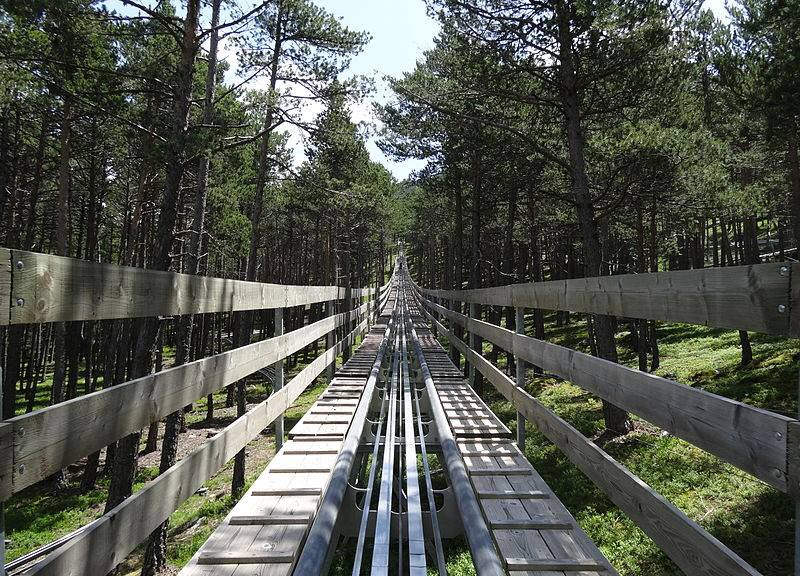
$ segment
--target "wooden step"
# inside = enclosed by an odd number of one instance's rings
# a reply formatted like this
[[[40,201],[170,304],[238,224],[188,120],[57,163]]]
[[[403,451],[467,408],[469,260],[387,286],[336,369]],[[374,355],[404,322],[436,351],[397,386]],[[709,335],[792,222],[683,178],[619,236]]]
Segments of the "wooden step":
[[[597,572],[606,571],[605,565],[593,559],[559,559],[537,558],[505,558],[506,566],[509,571],[547,571],[570,572]]]
[[[492,491],[478,492],[477,494],[479,498],[484,499],[545,499],[550,498],[550,494],[546,492],[536,490],[527,492],[512,490],[501,490],[499,491]]]
[[[569,530],[573,528],[573,523],[562,521],[556,519],[540,518],[514,519],[509,518],[490,521],[491,529],[510,530]]]
[[[313,496],[322,494],[322,489],[313,487],[282,487],[280,488],[266,488],[260,489],[254,488],[252,491],[252,495],[257,496]]]
[[[531,468],[527,467],[492,467],[471,469],[468,467],[469,474],[475,476],[482,476],[501,475],[505,476],[514,475],[530,475],[532,472]]]
[[[228,522],[232,525],[281,525],[308,524],[311,520],[311,515],[262,515],[258,516],[254,515],[242,515],[240,516],[231,516]]]
[[[295,554],[291,552],[257,551],[233,551],[229,550],[209,553],[202,553],[198,556],[197,563],[203,565],[232,564],[263,564],[290,563],[294,561]]]

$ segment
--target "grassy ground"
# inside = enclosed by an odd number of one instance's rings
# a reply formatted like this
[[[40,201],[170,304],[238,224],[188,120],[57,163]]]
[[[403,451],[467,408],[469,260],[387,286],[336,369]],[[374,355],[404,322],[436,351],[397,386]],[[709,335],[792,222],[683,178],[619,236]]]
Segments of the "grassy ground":
[[[734,467],[681,440],[665,434],[646,422],[636,419],[635,432],[607,443],[604,449],[767,576],[790,574],[793,560],[793,500]],[[754,359],[752,366],[740,367],[739,333],[685,325],[659,326],[661,365],[656,374],[756,406],[794,415],[797,404],[797,378],[800,349],[797,341],[751,334]],[[682,573],[658,548],[543,436],[529,425],[526,455],[621,574],[663,576]],[[604,430],[600,402],[579,388],[556,378],[529,376],[528,390],[589,437],[596,438]],[[585,350],[587,343],[585,322],[575,321],[564,327],[549,326],[547,340]],[[490,394],[492,407],[512,428],[516,428],[515,414],[510,404],[495,394]],[[619,332],[621,361],[636,367],[636,359],[626,344],[630,334]]]

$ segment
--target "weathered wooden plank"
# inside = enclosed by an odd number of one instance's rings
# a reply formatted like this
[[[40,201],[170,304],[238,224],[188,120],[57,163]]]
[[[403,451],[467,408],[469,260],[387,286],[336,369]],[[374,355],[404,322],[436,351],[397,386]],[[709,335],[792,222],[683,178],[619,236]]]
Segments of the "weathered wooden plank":
[[[774,263],[755,265],[587,278],[520,284],[499,287],[457,291],[433,290],[418,288],[423,294],[466,302],[504,306],[560,310],[708,325],[717,327],[796,336],[800,335],[800,321],[790,322],[790,312],[795,308],[789,300],[792,276],[800,273],[800,264]]]
[[[113,509],[93,522],[79,535],[32,567],[28,574],[60,576],[76,576],[88,574],[106,574],[120,562],[183,502],[251,440],[298,398],[305,388],[336,358],[343,346],[341,341],[309,364],[284,387],[228,426],[221,432]],[[366,328],[366,320],[349,334],[349,339]]]
[[[589,559],[566,559],[544,558],[505,558],[506,566],[509,571],[535,571],[550,570],[568,572],[588,571],[593,572],[606,571],[605,565],[595,560]]]
[[[320,495],[322,491],[322,488],[300,487],[283,487],[281,488],[254,488],[251,493],[255,496],[311,496]]]
[[[541,491],[533,490],[528,492],[516,490],[505,490],[483,491],[478,490],[477,494],[480,499],[545,499],[550,497],[549,493]]]
[[[657,376],[570,349],[526,336],[463,315],[427,301],[428,305],[451,320],[510,351],[516,356],[557,375],[667,430],[671,433],[731,463],[782,491],[787,491],[786,473],[787,427],[793,419]]]
[[[262,515],[258,516],[252,515],[234,515],[229,518],[228,522],[232,525],[279,525],[308,524],[311,520],[311,515],[307,514],[272,514],[270,515]]]
[[[483,468],[470,468],[468,464],[468,469],[471,476],[480,476],[503,475],[507,476],[514,475],[526,475],[531,474],[531,469],[528,467],[495,466]]]
[[[536,400],[488,361],[470,350],[459,341],[469,358],[491,383],[581,470],[621,509],[689,576],[727,575],[731,576],[745,574],[755,576],[760,574],[732,551],[697,524],[671,503],[566,422]],[[459,340],[448,332],[448,338],[452,341]]]
[[[5,248],[0,248],[0,325],[7,325],[10,321],[11,308],[13,304],[11,299],[12,273],[11,251]]]
[[[198,276],[91,262],[77,259],[23,251],[13,249],[12,258],[23,265],[12,269],[15,297],[24,299],[23,305],[11,308],[10,323],[33,323],[59,321],[108,319],[163,315],[175,315],[288,307],[327,301],[343,297],[341,288],[333,286],[296,286],[249,282],[227,279]]]
[[[294,561],[294,553],[288,552],[241,550],[243,551],[222,551],[211,553],[204,553],[199,555],[197,559],[198,564],[205,565],[212,564],[257,564],[280,563],[290,563]]]
[[[14,432],[12,424],[6,423],[0,423],[0,503],[6,500],[13,494],[12,487],[13,463],[13,436]],[[0,368],[0,384],[2,384],[2,368]]]
[[[54,472],[128,434],[162,418],[181,407],[224,387],[310,344],[344,322],[344,314],[326,318],[286,334],[173,368],[8,420],[14,426],[14,446],[13,493],[47,477]],[[359,330],[367,325],[363,321]]]
[[[519,519],[511,518],[490,520],[490,526],[492,529],[515,530],[570,530],[574,525],[569,521],[561,521],[557,519],[552,519],[544,517]]]

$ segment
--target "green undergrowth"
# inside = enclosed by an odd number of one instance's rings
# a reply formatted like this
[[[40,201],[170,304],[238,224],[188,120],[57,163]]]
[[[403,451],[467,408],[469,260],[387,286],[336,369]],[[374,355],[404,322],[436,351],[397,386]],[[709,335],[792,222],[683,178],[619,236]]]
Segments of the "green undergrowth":
[[[790,498],[742,471],[636,417],[634,432],[604,443],[605,450],[766,576],[782,576],[792,571],[793,557],[794,505]],[[691,325],[659,325],[660,366],[655,374],[759,407],[793,415],[797,407],[798,341],[751,333],[753,364],[740,367],[741,353],[738,332]],[[552,444],[529,423],[525,454],[622,576],[669,576],[683,574],[652,541]],[[596,439],[604,430],[600,401],[576,386],[554,377],[528,374],[527,390],[590,438]],[[548,325],[547,340],[587,352],[586,322],[574,321],[565,326]],[[486,384],[486,396],[493,410],[515,431],[516,419],[513,407]],[[630,348],[630,336],[624,324],[617,335],[621,362],[633,367],[638,366],[637,357]],[[506,358],[501,353],[498,364],[504,366]],[[492,347],[485,343],[484,351],[488,354]]]

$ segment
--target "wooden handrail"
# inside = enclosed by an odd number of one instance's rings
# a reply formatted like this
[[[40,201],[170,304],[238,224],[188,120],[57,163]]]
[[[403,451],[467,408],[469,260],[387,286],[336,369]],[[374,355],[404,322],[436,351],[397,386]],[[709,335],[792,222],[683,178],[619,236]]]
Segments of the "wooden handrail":
[[[609,276],[517,284],[497,287],[455,291],[418,288],[424,295],[478,304],[569,311],[693,324],[800,337],[800,282],[791,279],[800,273],[800,264],[784,263],[770,263],[757,265]]]
[[[300,350],[353,318],[359,317],[369,308],[369,301],[354,310],[325,318],[288,333],[159,372],[7,420],[0,425],[0,501],[116,440],[163,418],[184,406],[239,380]]]
[[[86,261],[78,259],[24,251],[0,248],[0,325],[85,320],[118,319],[151,316],[164,316],[279,308],[306,305],[345,298],[345,288],[336,286],[301,286],[253,282],[176,273]],[[353,298],[368,296],[374,293],[374,288],[352,289]]]
[[[550,440],[622,510],[689,576],[705,576],[709,574],[761,576],[758,572],[726,546],[689,518],[679,509],[569,424],[522,389],[490,362],[472,350],[426,310],[422,311],[484,376],[506,398]]]
[[[519,334],[496,325],[471,318],[421,298],[424,303],[443,316],[532,364],[557,375],[715,455],[782,491],[787,492],[787,441],[789,424],[796,420],[676,382],[564,347]]]

